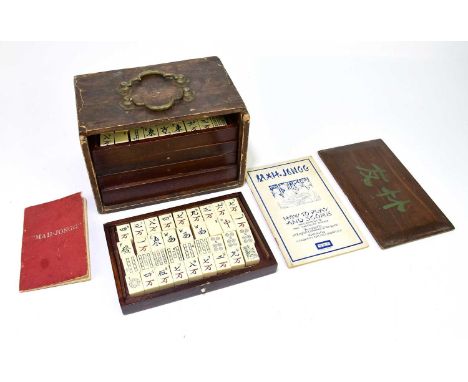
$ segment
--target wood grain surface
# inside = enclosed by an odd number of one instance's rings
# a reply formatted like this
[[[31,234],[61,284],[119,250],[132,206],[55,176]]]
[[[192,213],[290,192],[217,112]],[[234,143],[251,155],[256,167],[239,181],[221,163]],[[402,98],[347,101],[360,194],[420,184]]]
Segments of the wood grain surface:
[[[345,193],[356,210],[381,248],[387,248],[454,229],[453,225],[405,167],[381,139],[380,139],[319,151],[319,155]]]
[[[214,115],[241,112],[245,109],[245,105],[218,57],[209,57],[169,63],[102,72],[75,76],[75,91],[77,107],[78,122],[80,129],[89,135],[118,129],[130,124],[134,127],[144,127],[149,123],[163,123],[193,115],[195,120],[198,116]],[[118,90],[121,82],[130,80],[145,70],[156,70],[183,75],[190,80],[189,85],[194,93],[194,99],[189,102],[181,101],[168,110],[155,112],[143,107],[137,107],[131,110],[124,110],[120,105],[122,97]],[[149,78],[142,87],[140,91],[145,91],[145,96],[158,96],[163,103],[170,97],[173,87],[169,81],[158,78]]]

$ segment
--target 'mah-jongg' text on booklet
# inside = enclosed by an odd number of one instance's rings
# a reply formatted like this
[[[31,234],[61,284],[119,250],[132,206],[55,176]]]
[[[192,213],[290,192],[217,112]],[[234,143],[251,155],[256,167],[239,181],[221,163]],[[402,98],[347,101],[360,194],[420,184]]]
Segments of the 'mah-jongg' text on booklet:
[[[354,223],[338,201],[324,177],[311,157],[299,159],[247,170],[247,181],[265,217],[289,267],[293,267],[314,261],[367,247],[368,245]]]
[[[79,192],[60,199],[26,208],[24,212],[24,220],[19,291],[27,291],[89,280],[90,276],[89,257],[86,218],[86,202]]]

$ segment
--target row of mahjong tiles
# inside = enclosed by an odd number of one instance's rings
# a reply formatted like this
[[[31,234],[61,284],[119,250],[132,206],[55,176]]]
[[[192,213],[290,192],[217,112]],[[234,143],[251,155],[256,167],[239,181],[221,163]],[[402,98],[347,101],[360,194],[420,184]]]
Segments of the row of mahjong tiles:
[[[119,241],[118,248],[124,268],[127,287],[130,295],[138,295],[198,280],[256,264],[260,261],[249,225],[236,199],[228,200],[161,215],[123,225],[116,226]],[[135,246],[135,253],[132,241]]]
[[[225,118],[221,116],[216,116],[197,120],[183,121],[173,123],[165,124],[144,128],[132,128],[129,130],[118,131],[105,133],[100,134],[100,146],[107,146],[115,144],[124,143],[131,141],[135,141],[157,137],[188,132],[213,128],[227,125]]]

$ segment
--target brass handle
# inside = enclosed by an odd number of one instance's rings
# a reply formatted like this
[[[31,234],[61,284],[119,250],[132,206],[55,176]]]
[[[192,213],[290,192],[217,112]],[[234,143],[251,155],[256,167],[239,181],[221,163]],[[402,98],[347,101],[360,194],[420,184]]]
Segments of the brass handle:
[[[181,74],[168,73],[157,70],[145,70],[130,80],[121,82],[119,90],[123,97],[123,100],[120,105],[125,109],[131,109],[135,106],[143,106],[153,111],[163,111],[172,107],[175,102],[182,100],[189,102],[194,99],[194,92],[186,85],[190,82],[188,78]],[[175,86],[176,86],[182,90],[179,95],[171,98],[168,102],[159,105],[147,104],[144,102],[139,102],[134,99],[132,93],[132,87],[135,82],[143,82],[143,79],[150,76],[160,76],[167,80],[172,80]]]

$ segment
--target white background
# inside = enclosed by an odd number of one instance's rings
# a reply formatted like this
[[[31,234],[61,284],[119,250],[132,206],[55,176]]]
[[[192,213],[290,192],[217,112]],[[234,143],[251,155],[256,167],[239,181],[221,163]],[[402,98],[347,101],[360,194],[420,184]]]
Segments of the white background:
[[[466,239],[468,209],[466,199],[468,153],[468,43],[330,43],[306,42],[304,35],[277,40],[258,35],[200,40],[181,29],[173,40],[133,43],[58,43],[0,44],[2,150],[0,156],[2,175],[2,276],[0,280],[2,303],[0,318],[1,380],[152,380],[206,380],[427,381],[467,381],[467,357],[468,287]],[[105,215],[97,214],[78,139],[72,75],[207,56],[220,56],[252,115],[248,162],[249,168],[312,154],[350,214],[370,242],[367,249],[288,270],[247,185],[241,188],[279,263],[277,274],[123,317],[120,311],[102,226],[104,222],[202,199],[206,196]],[[317,150],[376,138],[383,138],[457,228],[453,232],[381,251],[318,157]],[[81,190],[88,203],[92,281],[22,294],[18,292],[23,214],[25,207],[62,197]],[[297,27],[292,19],[281,28]],[[133,16],[119,23],[135,22]],[[89,33],[84,22],[83,33]]]

